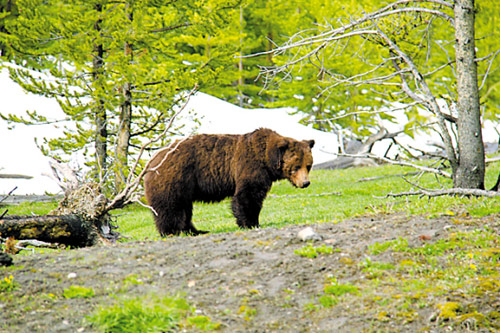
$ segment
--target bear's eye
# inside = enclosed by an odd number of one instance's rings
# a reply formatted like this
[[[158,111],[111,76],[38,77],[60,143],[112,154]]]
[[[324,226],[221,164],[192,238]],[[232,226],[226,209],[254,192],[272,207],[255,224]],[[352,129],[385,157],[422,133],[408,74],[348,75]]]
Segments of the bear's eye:
[[[297,166],[292,169],[292,173],[296,173],[300,168],[300,166]]]
[[[307,168],[308,173],[311,169],[313,167],[311,166],[313,165],[308,165]]]

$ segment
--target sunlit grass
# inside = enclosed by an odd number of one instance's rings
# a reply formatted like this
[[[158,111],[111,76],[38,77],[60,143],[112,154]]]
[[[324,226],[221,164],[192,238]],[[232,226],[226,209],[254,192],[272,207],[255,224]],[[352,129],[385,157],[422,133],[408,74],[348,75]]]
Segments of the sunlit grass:
[[[433,216],[460,214],[467,214],[475,216],[483,216],[500,211],[500,198],[456,197],[445,196],[432,198],[415,196],[409,197],[384,198],[387,194],[413,190],[413,186],[401,178],[393,176],[414,172],[415,169],[386,165],[378,167],[369,167],[340,170],[312,170],[311,175],[311,186],[305,189],[294,188],[288,181],[284,180],[275,183],[264,203],[260,216],[260,227],[280,227],[292,224],[305,224],[327,222],[337,222],[359,215],[391,213],[401,213],[409,215],[422,214]],[[214,233],[236,231],[238,229],[231,211],[230,198],[214,204],[194,203],[193,222],[196,228]],[[133,205],[121,210],[114,211],[121,233],[132,240],[159,239],[154,223],[152,213],[146,208],[137,205]],[[10,213],[19,215],[45,214],[55,207],[55,203],[24,203],[20,205],[7,207]],[[405,177],[411,182],[430,188],[450,187],[452,181],[426,174],[422,176],[409,175]],[[486,187],[494,186],[500,169],[500,164],[496,163],[487,168]],[[359,181],[368,177],[382,177],[376,180]]]
[[[165,296],[161,297],[150,295],[150,296],[138,298],[121,298],[116,300],[115,304],[103,306],[97,309],[93,315],[88,317],[87,320],[93,324],[93,328],[101,332],[171,332],[176,331],[182,328],[188,331],[213,331],[218,329],[220,325],[214,322],[208,317],[195,314],[195,308],[188,303],[184,298]]]

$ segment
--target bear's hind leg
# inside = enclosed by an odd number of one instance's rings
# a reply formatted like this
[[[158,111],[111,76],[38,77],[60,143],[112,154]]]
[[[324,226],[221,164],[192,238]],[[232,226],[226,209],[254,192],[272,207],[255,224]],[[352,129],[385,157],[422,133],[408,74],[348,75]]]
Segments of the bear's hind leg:
[[[197,230],[192,224],[191,217],[192,219],[192,203],[188,201],[188,203],[178,204],[163,205],[157,202],[155,202],[152,206],[155,212],[153,213],[157,229],[161,236],[164,237],[170,235],[178,235],[183,232],[194,235],[200,234],[205,232]]]

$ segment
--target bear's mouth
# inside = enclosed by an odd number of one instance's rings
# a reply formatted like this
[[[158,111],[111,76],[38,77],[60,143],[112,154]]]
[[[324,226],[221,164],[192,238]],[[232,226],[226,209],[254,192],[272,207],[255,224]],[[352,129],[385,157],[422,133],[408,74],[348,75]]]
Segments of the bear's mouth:
[[[310,185],[310,181],[309,180],[305,180],[300,182],[296,182],[292,180],[290,180],[290,182],[294,187],[299,188],[306,188]]]
[[[310,181],[308,180],[306,181],[305,181],[301,184],[300,188],[306,188],[310,185]]]

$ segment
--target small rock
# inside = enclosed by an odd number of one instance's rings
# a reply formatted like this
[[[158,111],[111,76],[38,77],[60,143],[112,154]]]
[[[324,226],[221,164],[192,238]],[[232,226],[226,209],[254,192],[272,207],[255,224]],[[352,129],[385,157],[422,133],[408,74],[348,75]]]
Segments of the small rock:
[[[297,235],[298,238],[305,242],[308,241],[321,241],[322,239],[322,237],[318,234],[310,227],[306,227],[306,228],[300,231]]]
[[[72,272],[68,274],[67,277],[68,279],[72,279],[77,277],[77,274],[73,272]]]

